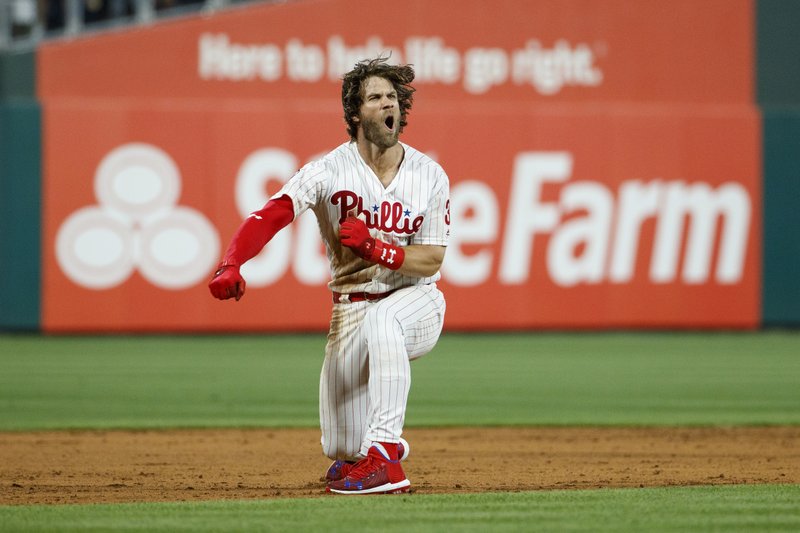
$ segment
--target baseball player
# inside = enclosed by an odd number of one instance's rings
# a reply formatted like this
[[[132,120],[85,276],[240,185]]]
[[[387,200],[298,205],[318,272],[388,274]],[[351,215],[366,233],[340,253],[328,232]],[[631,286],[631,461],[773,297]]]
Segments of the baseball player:
[[[209,286],[216,299],[241,298],[246,290],[239,266],[257,254],[276,233],[309,208],[315,212],[330,263],[333,309],[320,382],[320,418],[323,452],[334,461],[326,473],[327,491],[342,494],[402,493],[411,487],[399,461],[408,455],[408,443],[401,438],[411,378],[410,361],[431,351],[441,334],[446,302],[436,284],[449,236],[449,180],[443,169],[432,159],[398,140],[412,105],[414,71],[410,65],[389,66],[386,57],[362,61],[343,77],[342,100],[350,140],[320,159],[301,168],[261,210],[250,214],[237,230]]]

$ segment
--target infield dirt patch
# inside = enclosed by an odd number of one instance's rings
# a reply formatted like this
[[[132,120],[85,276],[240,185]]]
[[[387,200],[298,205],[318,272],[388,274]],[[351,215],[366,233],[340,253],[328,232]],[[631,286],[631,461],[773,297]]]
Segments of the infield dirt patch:
[[[408,429],[404,435],[411,444],[411,455],[403,465],[415,492],[422,494],[588,488],[761,483],[800,483],[800,427],[747,427],[743,428],[483,428]],[[179,501],[323,496],[322,476],[331,462],[321,454],[318,429],[239,429],[231,430],[127,431],[95,431],[0,433],[0,504],[34,504]]]

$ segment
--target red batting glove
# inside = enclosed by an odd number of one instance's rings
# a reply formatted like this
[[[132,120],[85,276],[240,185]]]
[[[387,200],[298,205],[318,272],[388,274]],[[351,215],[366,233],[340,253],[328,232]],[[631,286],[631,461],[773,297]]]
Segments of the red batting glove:
[[[372,238],[364,221],[354,217],[348,217],[340,226],[339,235],[341,243],[348,247],[358,256],[368,261],[382,265],[393,270],[399,269],[403,265],[405,254],[403,248]]]
[[[375,239],[371,237],[368,229],[364,221],[358,218],[350,216],[341,224],[339,232],[339,237],[342,244],[350,248],[355,254],[364,259],[369,260],[375,247]]]
[[[213,296],[218,299],[223,300],[234,298],[238,302],[244,294],[246,284],[239,270],[239,266],[235,265],[220,265],[220,266],[209,283],[209,288]]]

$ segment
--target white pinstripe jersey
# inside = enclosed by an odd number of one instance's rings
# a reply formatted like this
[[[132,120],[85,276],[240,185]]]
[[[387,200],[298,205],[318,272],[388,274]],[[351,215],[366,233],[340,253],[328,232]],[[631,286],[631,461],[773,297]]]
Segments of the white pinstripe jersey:
[[[355,142],[346,142],[319,160],[307,164],[295,174],[273,198],[288,195],[292,200],[296,217],[308,209],[312,209],[316,215],[330,265],[332,278],[329,286],[332,291],[347,293],[359,292],[380,293],[403,287],[434,282],[440,278],[440,273],[424,278],[407,276],[361,259],[339,242],[338,233],[340,224],[351,211],[364,215],[372,237],[400,246],[415,244],[447,246],[449,234],[449,180],[441,166],[423,153],[403,143],[404,157],[396,176],[386,188],[360,156]]]

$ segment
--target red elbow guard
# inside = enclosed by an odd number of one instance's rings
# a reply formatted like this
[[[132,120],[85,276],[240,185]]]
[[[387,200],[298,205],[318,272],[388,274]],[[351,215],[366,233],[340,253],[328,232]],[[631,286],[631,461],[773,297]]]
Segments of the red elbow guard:
[[[253,213],[246,218],[232,238],[229,246],[223,258],[221,265],[234,265],[239,266],[259,253],[264,246],[271,240],[278,231],[290,223],[294,217],[293,201],[285,195],[277,199],[271,200],[260,210]]]

